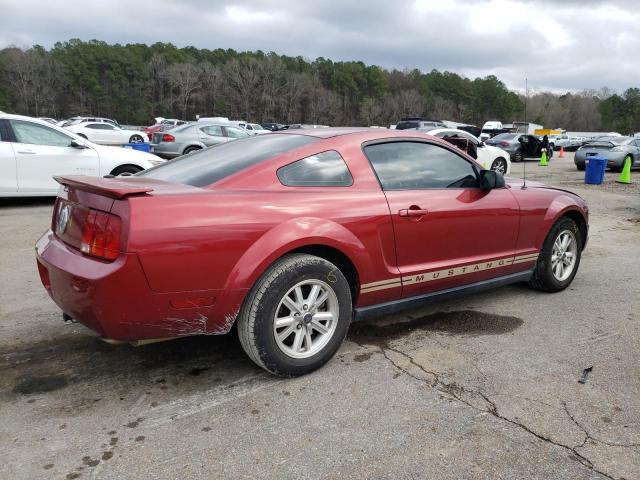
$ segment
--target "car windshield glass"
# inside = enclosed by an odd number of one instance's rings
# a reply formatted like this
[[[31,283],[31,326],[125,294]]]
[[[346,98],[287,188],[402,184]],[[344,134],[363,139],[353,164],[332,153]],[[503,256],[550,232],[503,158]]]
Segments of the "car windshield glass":
[[[302,135],[284,135],[273,134],[254,136],[222,144],[187,155],[142,172],[138,176],[179,183],[200,187],[210,185],[237,172],[283,153],[320,140],[314,137]]]

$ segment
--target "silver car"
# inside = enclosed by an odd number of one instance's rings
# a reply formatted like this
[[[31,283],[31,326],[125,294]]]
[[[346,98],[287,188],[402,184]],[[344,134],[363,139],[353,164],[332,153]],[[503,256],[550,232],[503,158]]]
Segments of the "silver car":
[[[585,170],[586,159],[591,156],[601,156],[607,158],[607,166],[612,169],[617,171],[621,171],[627,158],[630,159],[632,168],[635,166],[640,166],[640,139],[622,136],[604,136],[587,142],[576,151],[574,158],[574,162],[578,170]]]
[[[199,150],[207,147],[250,136],[246,131],[240,128],[226,125],[194,123],[180,126],[166,132],[155,132],[152,137],[151,149],[152,153],[164,158],[173,158]]]

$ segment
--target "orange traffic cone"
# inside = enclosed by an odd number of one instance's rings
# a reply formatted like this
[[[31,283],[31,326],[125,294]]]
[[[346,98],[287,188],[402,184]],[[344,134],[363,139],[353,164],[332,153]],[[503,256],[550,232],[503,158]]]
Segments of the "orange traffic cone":
[[[559,158],[563,158],[564,156],[564,150],[562,145],[560,148]]]

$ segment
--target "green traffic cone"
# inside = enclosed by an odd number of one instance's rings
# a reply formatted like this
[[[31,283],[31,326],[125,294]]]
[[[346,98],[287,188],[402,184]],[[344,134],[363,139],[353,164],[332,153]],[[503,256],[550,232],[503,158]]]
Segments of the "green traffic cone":
[[[547,150],[543,149],[541,155],[539,163],[539,166],[548,166],[547,156],[546,151]]]
[[[631,164],[630,157],[626,157],[624,165],[623,168],[619,177],[616,181],[617,183],[626,184],[630,184],[631,182]]]

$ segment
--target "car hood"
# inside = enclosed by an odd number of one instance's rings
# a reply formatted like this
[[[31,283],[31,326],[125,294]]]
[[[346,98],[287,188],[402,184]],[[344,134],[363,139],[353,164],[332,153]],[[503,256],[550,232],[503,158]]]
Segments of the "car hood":
[[[526,188],[541,188],[549,190],[553,190],[569,194],[576,197],[581,198],[579,195],[572,191],[555,187],[549,186],[543,183],[529,180],[526,180]],[[523,179],[519,178],[505,177],[505,182],[509,187],[513,189],[517,189],[522,188],[524,183]]]
[[[164,160],[157,156],[149,153],[129,148],[116,147],[112,146],[107,146],[92,144],[92,147],[97,151],[101,158],[106,159],[110,159],[114,161],[129,161],[137,163],[146,162],[150,164],[148,168],[152,165],[156,164],[160,161],[164,162]]]

